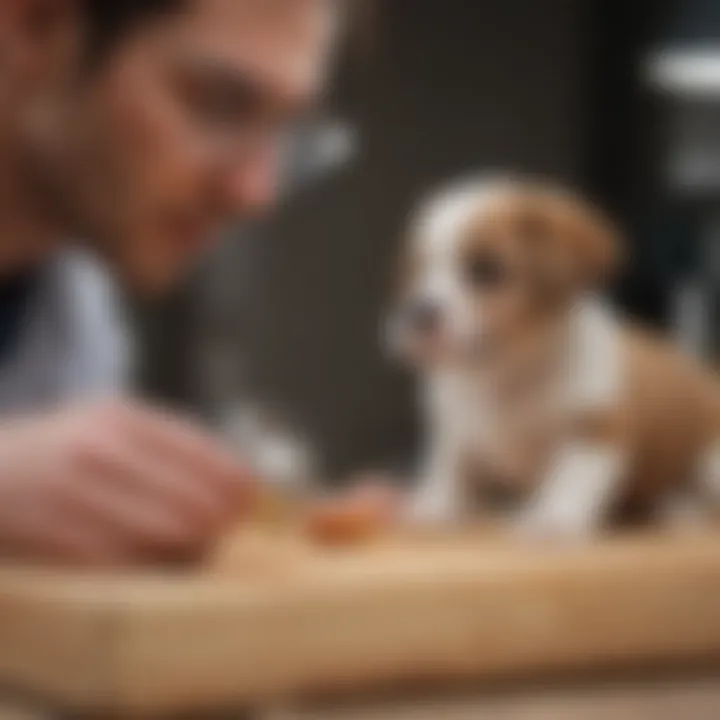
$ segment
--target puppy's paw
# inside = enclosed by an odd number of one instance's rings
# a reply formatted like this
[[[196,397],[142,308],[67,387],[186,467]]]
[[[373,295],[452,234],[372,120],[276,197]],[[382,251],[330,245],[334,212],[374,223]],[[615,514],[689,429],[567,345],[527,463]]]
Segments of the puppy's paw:
[[[412,527],[435,528],[442,528],[460,519],[458,510],[447,498],[439,497],[429,493],[420,493],[410,498],[403,508],[400,518],[403,525]]]

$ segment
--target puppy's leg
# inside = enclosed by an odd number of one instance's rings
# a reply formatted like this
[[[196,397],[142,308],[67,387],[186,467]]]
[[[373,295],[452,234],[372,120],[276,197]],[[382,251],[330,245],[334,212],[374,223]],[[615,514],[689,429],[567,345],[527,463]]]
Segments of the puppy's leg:
[[[619,411],[599,409],[583,413],[574,418],[568,438],[554,458],[535,496],[518,519],[519,530],[534,535],[557,537],[568,539],[582,539],[594,536],[606,521],[621,489],[629,463],[627,424]]]
[[[575,540],[582,540],[593,536],[605,521],[619,490],[626,465],[625,453],[619,448],[611,445],[595,443],[572,443],[563,448],[557,455],[535,496],[517,518],[518,528],[521,533],[533,536]]]
[[[690,531],[706,527],[712,522],[713,512],[713,503],[704,492],[700,491],[695,487],[690,487],[671,494],[662,500],[658,509],[658,519],[663,526],[676,531]],[[716,504],[720,498],[716,498]]]
[[[451,436],[437,438],[426,459],[421,471],[420,482],[411,497],[403,518],[411,523],[432,524],[446,523],[458,519],[464,512],[464,494],[460,468],[460,457],[459,446]]]

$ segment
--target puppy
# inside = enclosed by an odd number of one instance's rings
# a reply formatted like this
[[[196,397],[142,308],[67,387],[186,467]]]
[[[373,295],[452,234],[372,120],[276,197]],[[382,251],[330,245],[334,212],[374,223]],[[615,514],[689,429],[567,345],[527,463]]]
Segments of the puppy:
[[[720,386],[713,375],[669,346],[620,321],[598,293],[621,265],[623,248],[615,228],[597,210],[567,192],[527,180],[492,179],[453,186],[423,204],[413,218],[403,260],[399,296],[388,327],[392,351],[421,372],[427,431],[427,453],[409,514],[417,521],[446,521],[504,510],[518,531],[581,539],[628,518],[681,518],[681,508],[712,509],[720,486]]]

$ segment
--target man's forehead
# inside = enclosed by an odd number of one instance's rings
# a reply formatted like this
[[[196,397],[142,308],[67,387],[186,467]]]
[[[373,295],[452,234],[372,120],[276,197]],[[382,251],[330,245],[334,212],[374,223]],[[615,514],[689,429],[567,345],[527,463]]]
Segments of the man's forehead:
[[[338,24],[336,4],[333,0],[191,0],[189,12],[178,18],[178,26],[186,47],[202,54],[207,60],[224,67],[229,71],[235,68],[280,99],[289,102],[300,102],[318,93],[324,82]]]

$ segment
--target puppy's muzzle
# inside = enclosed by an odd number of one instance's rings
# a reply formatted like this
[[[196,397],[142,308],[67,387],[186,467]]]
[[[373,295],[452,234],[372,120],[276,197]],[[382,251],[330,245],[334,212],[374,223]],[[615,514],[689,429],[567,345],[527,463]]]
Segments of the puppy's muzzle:
[[[417,337],[427,338],[435,336],[442,330],[443,315],[442,310],[439,304],[431,300],[417,300],[409,305],[405,312],[405,321],[409,330]]]

